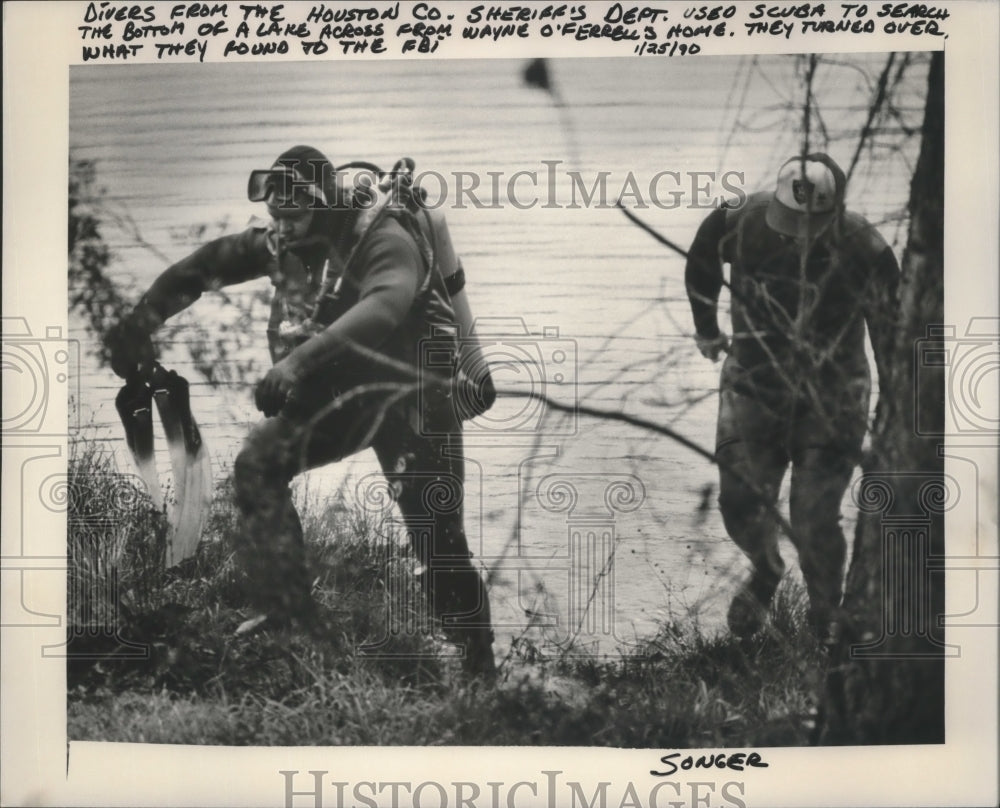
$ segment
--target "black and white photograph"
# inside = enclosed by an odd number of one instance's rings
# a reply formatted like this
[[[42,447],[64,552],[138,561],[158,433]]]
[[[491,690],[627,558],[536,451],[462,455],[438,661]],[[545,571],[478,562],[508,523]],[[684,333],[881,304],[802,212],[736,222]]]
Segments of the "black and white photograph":
[[[907,4],[555,5],[384,3],[62,4],[63,55],[50,107],[62,109],[56,159],[15,127],[5,142],[5,189],[45,162],[59,164],[41,190],[5,194],[4,346],[4,713],[19,717],[31,705],[11,698],[13,674],[55,691],[37,733],[54,733],[56,776],[72,783],[5,789],[4,804],[532,805],[677,806],[987,804],[996,793],[997,447],[997,107],[964,47],[997,54],[970,34],[982,4]],[[41,75],[12,75],[5,56],[5,92],[25,117]],[[3,756],[17,755],[18,731],[6,729]],[[734,38],[729,53],[697,32]]]

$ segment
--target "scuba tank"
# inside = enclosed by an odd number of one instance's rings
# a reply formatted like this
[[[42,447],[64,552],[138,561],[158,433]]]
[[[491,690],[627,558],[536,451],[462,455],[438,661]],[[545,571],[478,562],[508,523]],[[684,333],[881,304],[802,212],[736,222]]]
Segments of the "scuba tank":
[[[463,413],[463,420],[477,416],[488,410],[495,401],[496,393],[489,367],[475,329],[475,322],[465,288],[465,272],[461,260],[456,253],[449,232],[446,219],[441,210],[425,210],[426,217],[433,234],[435,264],[443,279],[451,300],[457,331],[457,367],[456,390],[457,402]]]
[[[357,168],[364,172],[356,177],[351,201],[361,208],[356,228],[367,230],[383,210],[404,211],[412,216],[421,237],[417,240],[432,272],[437,272],[443,280],[450,304],[450,313],[455,329],[455,360],[453,372],[453,396],[462,420],[467,420],[486,412],[495,401],[496,393],[489,366],[475,330],[475,322],[465,289],[465,272],[461,260],[456,253],[443,211],[425,207],[426,192],[414,184],[414,161],[409,158],[401,158],[389,173],[368,162],[353,162],[337,167],[337,173]]]

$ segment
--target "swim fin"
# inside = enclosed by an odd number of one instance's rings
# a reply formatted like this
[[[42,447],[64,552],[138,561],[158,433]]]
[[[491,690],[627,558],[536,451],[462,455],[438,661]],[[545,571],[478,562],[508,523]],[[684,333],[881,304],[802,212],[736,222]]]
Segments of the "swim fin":
[[[168,540],[166,566],[171,567],[194,555],[201,537],[201,532],[212,500],[213,486],[209,455],[191,411],[188,381],[174,371],[166,371],[161,365],[155,365],[151,381],[152,393],[166,436],[175,487],[175,502],[172,521],[173,531]]]
[[[145,484],[154,508],[159,511],[163,511],[164,497],[155,465],[152,414],[152,392],[149,386],[139,378],[133,378],[121,388],[115,399],[115,405],[125,429],[126,442],[140,476]]]
[[[213,492],[212,472],[209,455],[191,411],[188,382],[174,371],[167,371],[157,362],[148,374],[138,375],[128,380],[116,396],[116,406],[125,428],[126,442],[155,507],[162,511],[165,499],[160,483],[155,461],[152,417],[153,401],[159,414],[168,446],[174,482],[174,501],[168,510],[170,527],[165,562],[167,569],[195,554]]]

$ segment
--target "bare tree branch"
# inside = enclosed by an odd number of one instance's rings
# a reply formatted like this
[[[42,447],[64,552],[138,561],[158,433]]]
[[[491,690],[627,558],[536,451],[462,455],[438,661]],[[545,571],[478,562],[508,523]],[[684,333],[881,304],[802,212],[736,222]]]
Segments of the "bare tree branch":
[[[848,183],[849,183],[866,142],[873,132],[873,124],[885,100],[888,81],[896,54],[890,53],[884,68],[879,77],[874,98],[869,107],[869,112],[858,141],[857,146],[846,174]]]

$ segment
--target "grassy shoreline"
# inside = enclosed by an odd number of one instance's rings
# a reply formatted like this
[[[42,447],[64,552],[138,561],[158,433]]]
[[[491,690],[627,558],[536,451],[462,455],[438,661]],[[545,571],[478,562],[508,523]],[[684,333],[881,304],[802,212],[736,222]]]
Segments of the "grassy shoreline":
[[[71,740],[242,745],[573,745],[662,748],[808,745],[823,677],[824,658],[806,626],[803,593],[795,585],[783,585],[773,607],[770,629],[750,643],[702,632],[694,622],[672,622],[611,660],[554,644],[531,628],[515,639],[501,665],[500,680],[495,688],[462,679],[454,649],[436,637],[433,624],[423,611],[412,560],[387,523],[374,523],[340,497],[302,515],[316,597],[328,631],[320,641],[297,631],[262,631],[248,637],[234,637],[234,629],[249,613],[230,547],[237,521],[224,483],[220,487],[199,554],[177,570],[164,572],[159,561],[165,534],[165,516],[152,510],[131,476],[116,474],[111,459],[81,441],[70,457],[68,735]]]

